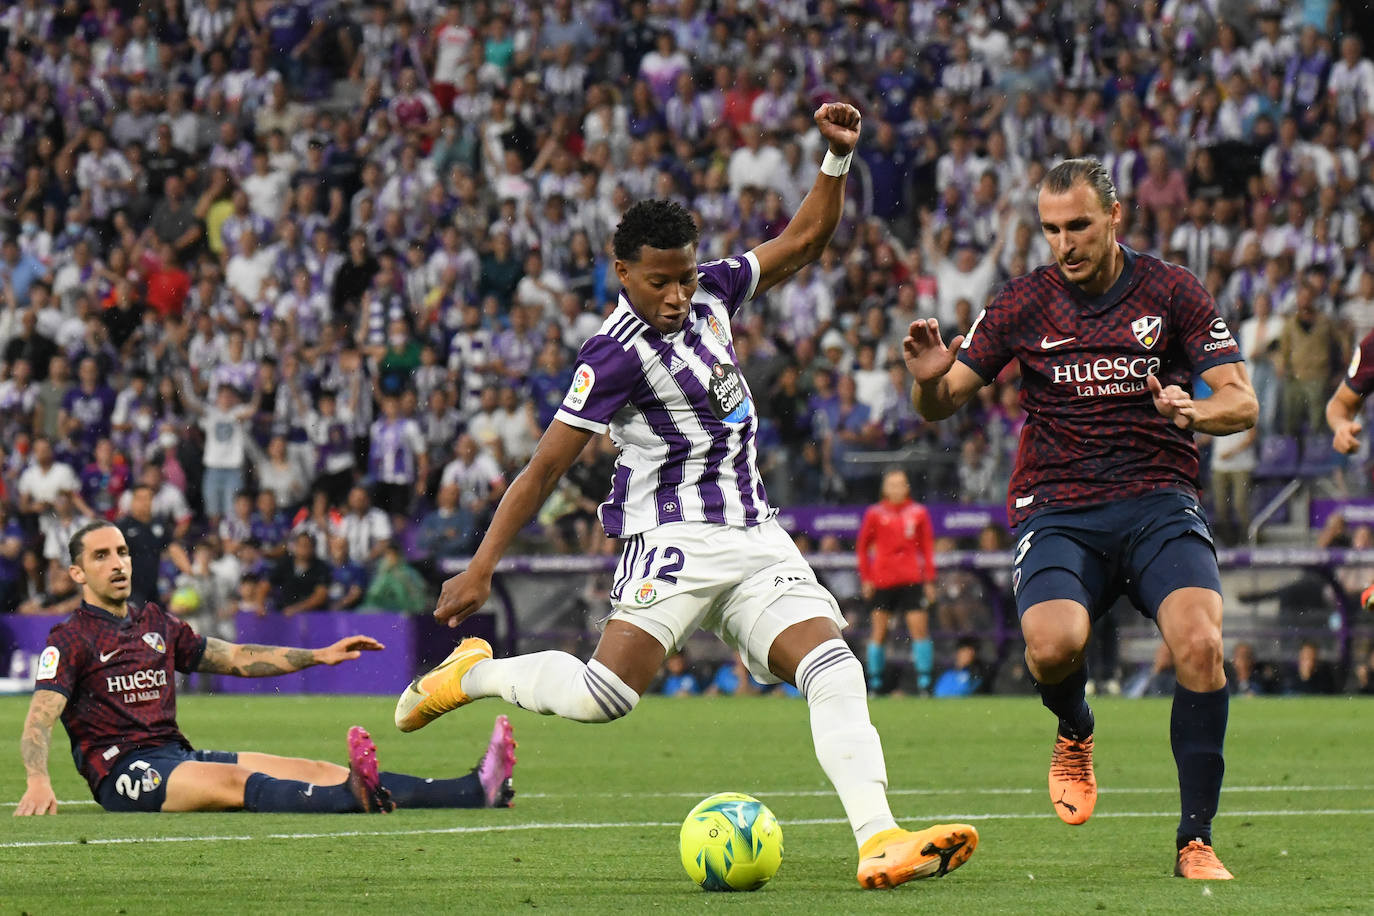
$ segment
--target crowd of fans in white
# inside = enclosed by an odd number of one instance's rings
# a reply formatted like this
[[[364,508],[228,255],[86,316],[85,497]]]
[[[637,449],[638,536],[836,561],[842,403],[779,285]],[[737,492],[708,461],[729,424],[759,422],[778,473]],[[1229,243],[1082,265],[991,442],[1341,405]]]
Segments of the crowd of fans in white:
[[[1220,527],[1245,526],[1266,439],[1293,444],[1304,461],[1352,342],[1374,326],[1374,65],[1331,3],[1257,0],[1031,3],[1020,0],[800,0],[479,2],[291,0],[19,0],[0,12],[0,438],[4,487],[0,577],[5,609],[60,613],[76,600],[66,576],[65,538],[86,518],[103,515],[140,525],[150,595],[196,594],[207,607],[288,610],[367,604],[423,607],[425,558],[464,554],[565,394],[573,355],[618,294],[608,243],[623,209],[642,196],[675,197],[699,215],[702,260],[744,251],[780,232],[812,181],[821,151],[810,113],[830,98],[857,104],[865,118],[842,227],[821,261],[744,312],[734,330],[738,357],[764,422],[759,441],[774,503],[865,502],[874,498],[875,452],[915,464],[919,499],[1000,503],[1023,418],[1014,377],[1000,378],[956,424],[925,425],[910,407],[899,343],[911,318],[935,314],[949,335],[967,328],[999,283],[1049,260],[1033,208],[1038,180],[1057,157],[1094,154],[1109,167],[1125,207],[1124,243],[1185,264],[1202,279],[1239,335],[1263,406],[1258,438],[1240,434],[1210,447]],[[594,511],[609,478],[610,444],[597,443],[541,515],[542,543],[568,550],[598,549]]]

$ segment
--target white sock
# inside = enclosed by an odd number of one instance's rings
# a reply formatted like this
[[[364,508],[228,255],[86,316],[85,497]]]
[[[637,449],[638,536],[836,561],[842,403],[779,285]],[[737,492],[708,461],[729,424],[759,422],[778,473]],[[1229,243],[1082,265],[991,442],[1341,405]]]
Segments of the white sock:
[[[473,666],[462,678],[461,688],[471,698],[498,697],[513,705],[545,715],[555,715],[581,722],[608,722],[628,714],[638,702],[640,696],[632,690],[611,670],[595,659],[585,664],[572,655],[557,651],[545,651],[526,655],[482,661]]]
[[[886,796],[887,780],[880,738],[869,717],[862,666],[844,641],[835,638],[817,646],[802,659],[796,670],[796,685],[808,701],[816,756],[838,794],[859,845],[878,832],[896,827]]]

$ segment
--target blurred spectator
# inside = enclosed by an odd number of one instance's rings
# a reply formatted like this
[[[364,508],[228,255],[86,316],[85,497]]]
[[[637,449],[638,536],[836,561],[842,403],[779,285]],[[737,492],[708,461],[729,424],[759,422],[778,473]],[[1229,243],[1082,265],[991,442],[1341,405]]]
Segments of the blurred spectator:
[[[1167,645],[1161,641],[1156,648],[1152,662],[1139,667],[1135,674],[1129,678],[1123,688],[1123,695],[1131,698],[1172,696],[1175,690],[1176,678],[1172,654]]]
[[[420,573],[406,562],[398,545],[388,540],[382,546],[381,553],[361,604],[360,610],[383,610],[414,614],[424,613],[433,609],[428,587]]]
[[[284,616],[292,616],[300,612],[324,609],[328,604],[331,575],[329,567],[316,555],[314,538],[310,534],[302,532],[291,537],[289,553],[277,561],[271,572],[272,603]]]
[[[1335,666],[1330,662],[1321,658],[1317,644],[1310,640],[1304,640],[1299,647],[1297,657],[1284,678],[1283,690],[1284,694],[1312,695],[1337,693],[1339,687]]]
[[[1234,646],[1227,679],[1230,692],[1239,696],[1255,696],[1273,692],[1275,687],[1275,678],[1271,665],[1257,660],[1252,645],[1247,642],[1239,642]]]
[[[418,546],[426,557],[436,561],[447,558],[469,556],[475,548],[476,529],[475,518],[471,512],[461,504],[461,490],[455,485],[451,484],[439,487],[435,507],[420,520]]]
[[[935,682],[932,695],[937,698],[961,697],[988,692],[991,682],[987,666],[980,658],[980,641],[973,637],[964,637],[958,641],[952,666],[943,672]]]
[[[707,696],[726,695],[746,695],[757,694],[761,686],[753,679],[741,657],[736,653],[734,657],[717,668],[710,682],[702,692]]]
[[[1252,488],[1252,475],[1259,462],[1256,444],[1258,432],[1257,427],[1212,439],[1210,468],[1214,509],[1211,521],[1222,542],[1233,544],[1241,542],[1249,528],[1251,517],[1250,496]]]
[[[663,679],[659,689],[660,693],[666,696],[693,696],[701,693],[701,688],[684,652],[678,651],[668,656],[665,665]]]
[[[124,536],[129,548],[131,569],[130,601],[136,606],[144,602],[158,599],[159,568],[164,554],[183,572],[190,569],[189,558],[181,545],[173,540],[173,520],[153,514],[153,489],[141,483],[131,489],[128,512],[116,521]]]
[[[349,555],[349,547],[347,539],[337,536],[329,538],[329,557],[330,577],[328,600],[329,608],[339,610],[351,610],[360,604],[364,596],[368,582],[367,572],[364,566],[352,560]]]
[[[1283,383],[1281,426],[1286,435],[1295,436],[1304,430],[1310,433],[1323,429],[1324,413],[1328,387],[1334,373],[1345,364],[1345,342],[1328,315],[1318,311],[1315,292],[1308,283],[1299,283],[1296,288],[1294,309],[1280,331],[1276,368]]]

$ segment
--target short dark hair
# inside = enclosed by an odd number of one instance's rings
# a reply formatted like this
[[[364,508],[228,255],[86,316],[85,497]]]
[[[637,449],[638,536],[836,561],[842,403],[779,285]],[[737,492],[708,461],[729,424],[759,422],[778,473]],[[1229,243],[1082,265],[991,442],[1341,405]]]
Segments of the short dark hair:
[[[628,262],[638,261],[643,245],[658,249],[669,250],[697,244],[699,237],[698,228],[690,212],[680,204],[667,199],[651,199],[637,202],[625,212],[615,232],[613,246],[616,259]]]
[[[1086,183],[1095,193],[1104,210],[1110,210],[1113,204],[1117,202],[1117,191],[1110,175],[1100,161],[1095,158],[1077,158],[1064,160],[1053,167],[1044,177],[1041,187],[1052,193],[1065,193],[1080,182]]]
[[[71,537],[68,546],[71,565],[80,565],[80,558],[84,549],[84,539],[91,532],[105,528],[113,528],[118,527],[113,523],[104,519],[91,522],[78,529]]]

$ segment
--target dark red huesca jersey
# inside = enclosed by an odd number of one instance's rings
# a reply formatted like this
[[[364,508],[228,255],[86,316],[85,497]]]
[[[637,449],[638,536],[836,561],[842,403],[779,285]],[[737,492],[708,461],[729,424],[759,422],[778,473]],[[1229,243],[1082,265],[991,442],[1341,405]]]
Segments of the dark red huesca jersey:
[[[1360,342],[1354,353],[1345,378],[1345,384],[1361,397],[1367,397],[1374,392],[1374,331],[1370,331]]]
[[[978,318],[964,342],[958,358],[985,380],[993,380],[1013,358],[1021,364],[1020,404],[1028,412],[1008,493],[1008,517],[1014,526],[1042,508],[1095,505],[1168,487],[1196,496],[1199,455],[1191,432],[1180,429],[1156,411],[1146,380],[1153,373],[1165,387],[1174,383],[1191,392],[1193,379],[1211,367],[1243,359],[1239,347],[1211,297],[1189,270],[1122,247],[1127,262],[1117,283],[1103,297],[1089,297],[1064,278],[1057,265],[1045,266],[1007,283]]]
[[[177,743],[190,748],[176,723],[175,673],[195,671],[203,655],[206,641],[183,622],[151,602],[121,618],[85,603],[66,620],[53,628],[39,662],[35,690],[53,690],[66,696],[68,701],[61,718],[69,736],[77,769],[94,790],[119,757],[137,748]]]

